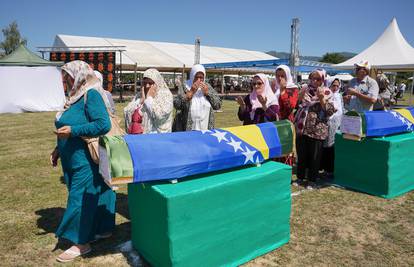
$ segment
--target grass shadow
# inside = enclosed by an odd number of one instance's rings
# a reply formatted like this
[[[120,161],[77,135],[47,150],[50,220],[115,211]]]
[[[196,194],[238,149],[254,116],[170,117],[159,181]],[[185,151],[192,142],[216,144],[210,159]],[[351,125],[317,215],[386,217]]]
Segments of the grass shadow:
[[[120,215],[124,217],[126,219],[130,220],[128,204],[128,195],[124,193],[118,192],[116,194],[117,201],[116,199],[116,212]]]

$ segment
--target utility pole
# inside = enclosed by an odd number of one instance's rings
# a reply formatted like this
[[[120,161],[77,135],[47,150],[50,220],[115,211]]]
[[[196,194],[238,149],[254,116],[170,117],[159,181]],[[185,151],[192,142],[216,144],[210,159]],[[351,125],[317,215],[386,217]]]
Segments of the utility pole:
[[[297,80],[297,72],[296,67],[299,66],[299,18],[294,18],[292,19],[291,32],[291,42],[290,57],[289,61],[291,69],[294,82],[298,81]]]
[[[194,61],[194,65],[199,64],[200,64],[200,37],[197,37],[195,41],[195,52]]]

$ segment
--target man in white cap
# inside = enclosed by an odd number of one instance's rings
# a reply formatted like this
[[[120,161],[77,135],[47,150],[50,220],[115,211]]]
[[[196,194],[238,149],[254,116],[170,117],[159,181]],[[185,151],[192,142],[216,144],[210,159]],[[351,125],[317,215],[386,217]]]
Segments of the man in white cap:
[[[370,66],[369,62],[365,60],[355,64],[355,70],[356,78],[352,79],[349,84],[349,88],[346,92],[346,94],[344,97],[344,102],[348,104],[348,109],[353,110],[358,112],[369,111],[373,109],[373,106],[377,100],[379,92],[379,87],[375,79],[368,76],[370,70]]]

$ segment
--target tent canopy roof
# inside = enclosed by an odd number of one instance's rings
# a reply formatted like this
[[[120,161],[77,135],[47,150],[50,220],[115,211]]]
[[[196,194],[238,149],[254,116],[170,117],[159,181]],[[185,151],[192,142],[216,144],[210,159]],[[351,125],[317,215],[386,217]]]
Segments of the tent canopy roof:
[[[187,44],[133,40],[93,37],[63,35],[59,34],[55,38],[53,46],[57,48],[67,47],[66,51],[80,51],[82,46],[107,46],[122,47],[126,50],[122,54],[122,65],[123,69],[129,69],[133,70],[136,64],[139,71],[147,68],[154,67],[162,71],[172,71],[181,70],[185,64],[186,69],[191,68],[194,62],[195,48],[193,44]],[[263,52],[239,49],[224,48],[220,47],[205,46],[201,45],[200,50],[200,63],[203,64],[225,62],[264,60],[278,59]],[[116,58],[116,64],[121,64],[120,59],[118,55]],[[93,48],[88,48],[87,51],[93,51]]]
[[[10,54],[0,59],[0,66],[52,66],[61,65],[61,62],[51,62],[43,59],[31,51],[26,48],[22,43],[17,49]]]
[[[373,68],[385,70],[400,71],[405,71],[414,70],[414,48],[406,41],[399,28],[396,20],[394,17],[389,25],[382,34],[371,46],[352,58],[342,63],[333,66],[340,69],[354,69],[354,64],[364,60],[368,60]]]

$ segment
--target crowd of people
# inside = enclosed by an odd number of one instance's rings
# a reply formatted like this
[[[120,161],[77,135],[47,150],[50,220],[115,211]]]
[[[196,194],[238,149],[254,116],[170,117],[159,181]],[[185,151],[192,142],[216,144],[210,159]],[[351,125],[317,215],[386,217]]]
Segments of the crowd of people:
[[[73,246],[59,255],[56,259],[61,262],[68,262],[91,251],[90,243],[102,238],[110,237],[115,226],[115,194],[100,176],[98,166],[91,157],[84,139],[106,134],[111,128],[110,115],[116,111],[111,96],[103,90],[101,74],[93,71],[89,65],[82,61],[72,61],[62,66],[62,78],[68,97],[64,110],[58,113],[55,121],[57,140],[57,145],[51,154],[51,165],[56,166],[60,157],[68,193],[67,208],[56,233],[57,237],[64,238],[72,242]],[[292,165],[296,162],[297,179],[294,183],[311,189],[325,171],[324,177],[331,178],[334,170],[334,151],[335,135],[340,125],[342,115],[345,109],[359,111],[372,110],[379,93],[379,87],[376,81],[368,76],[370,69],[369,63],[365,61],[355,65],[356,77],[351,81],[349,87],[342,95],[340,92],[341,80],[328,77],[323,69],[315,69],[309,76],[309,83],[302,85],[294,83],[289,67],[285,65],[278,66],[275,71],[275,82],[271,83],[265,74],[259,73],[252,78],[252,90],[246,97],[237,97],[238,108],[237,115],[240,121],[245,125],[282,120],[288,120],[295,126],[296,138],[296,157],[290,155]],[[222,101],[218,94],[206,80],[206,71],[202,65],[194,65],[191,70],[188,81],[180,86],[178,95],[173,96],[159,71],[153,68],[145,71],[141,83],[141,92],[125,107],[125,129],[130,134],[142,134],[165,133],[175,131],[209,130],[215,127],[215,111],[221,109]]]

